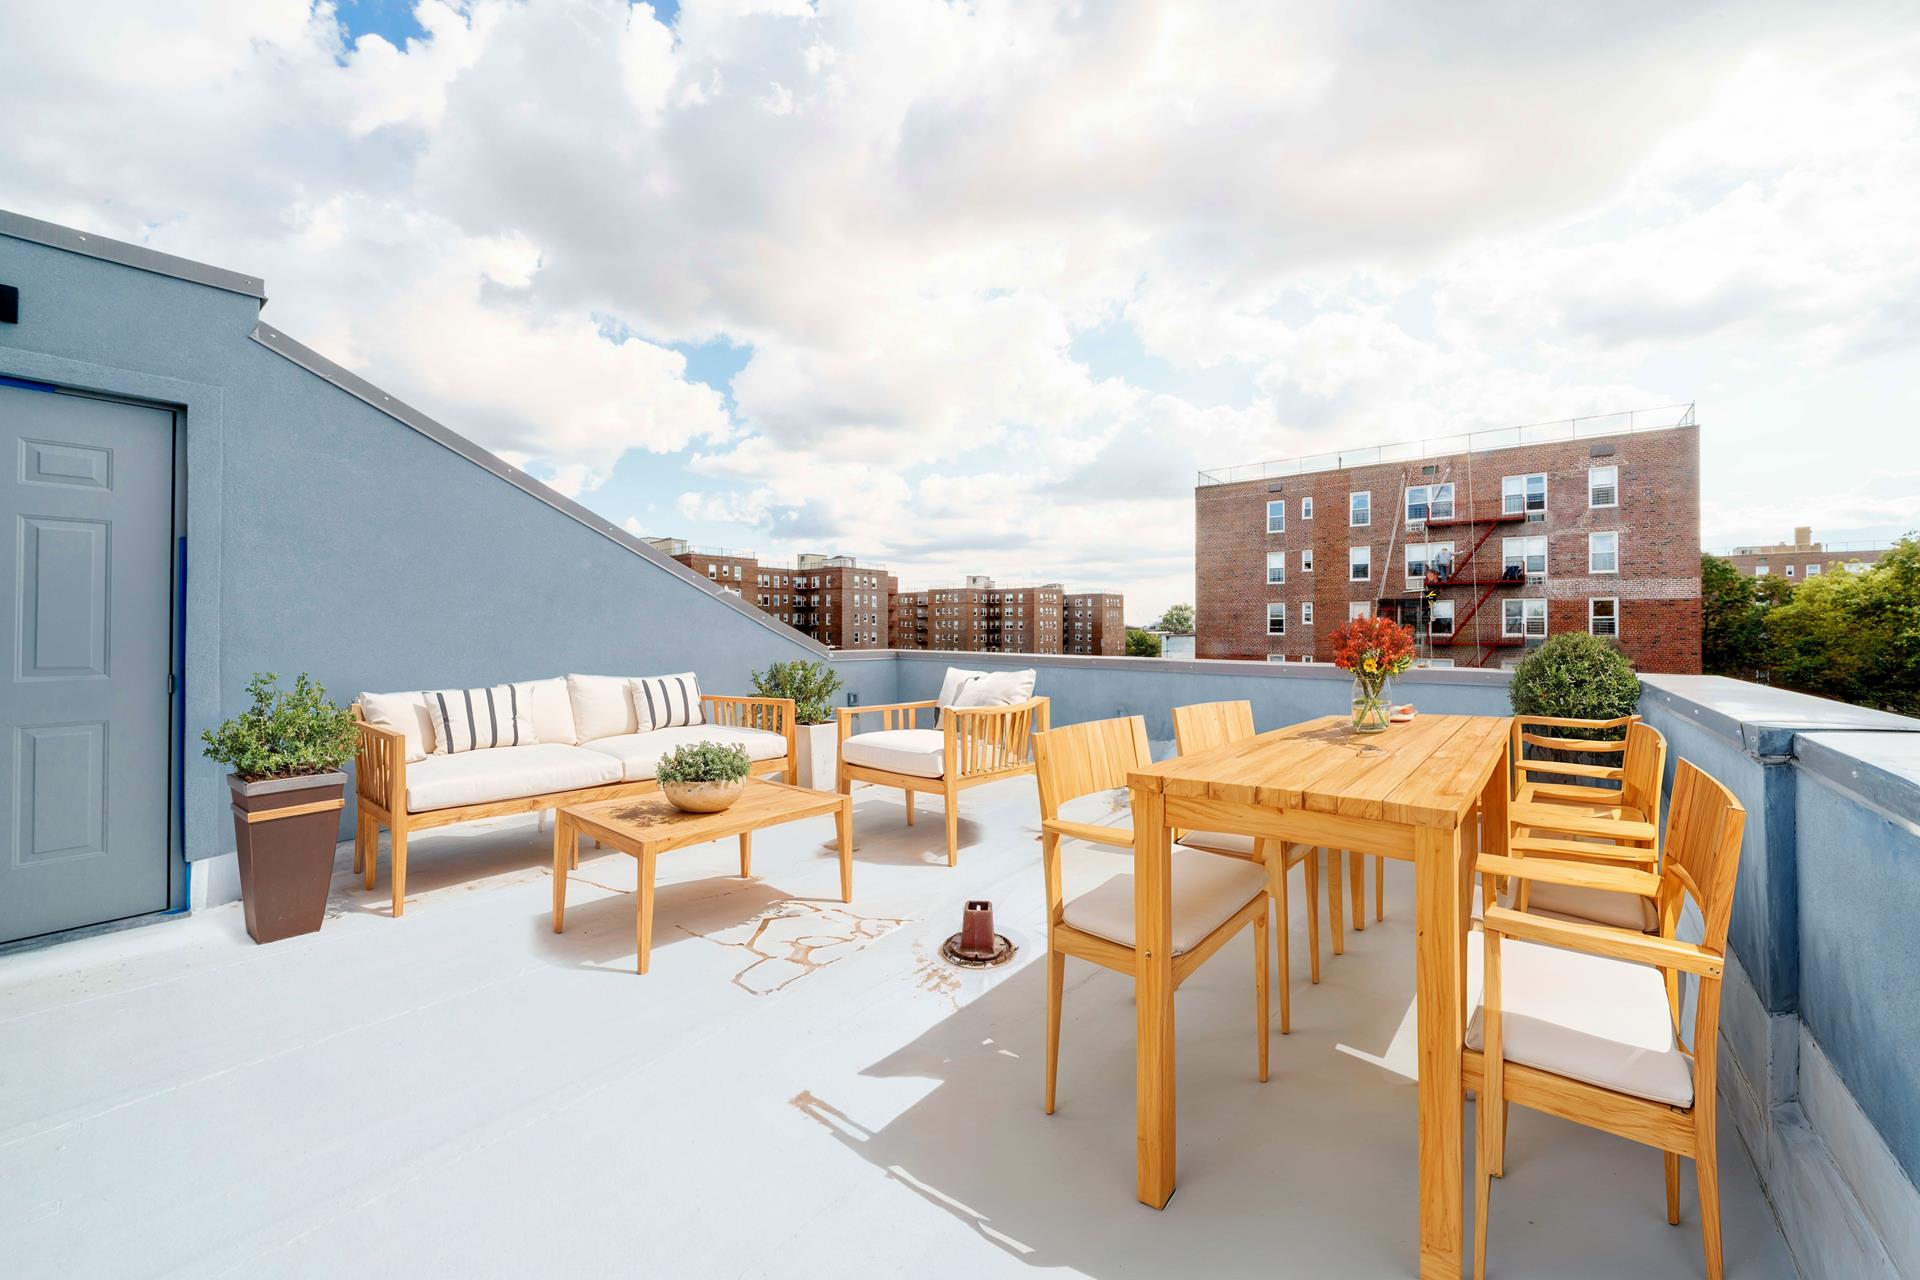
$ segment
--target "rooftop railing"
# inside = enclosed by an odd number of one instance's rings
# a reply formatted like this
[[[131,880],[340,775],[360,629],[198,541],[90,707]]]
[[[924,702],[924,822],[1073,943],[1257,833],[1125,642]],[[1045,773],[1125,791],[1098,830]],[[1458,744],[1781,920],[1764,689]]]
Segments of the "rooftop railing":
[[[1341,470],[1357,467],[1600,437],[1664,430],[1697,425],[1693,402],[1460,434],[1287,459],[1254,463],[1198,472],[1197,488]]]

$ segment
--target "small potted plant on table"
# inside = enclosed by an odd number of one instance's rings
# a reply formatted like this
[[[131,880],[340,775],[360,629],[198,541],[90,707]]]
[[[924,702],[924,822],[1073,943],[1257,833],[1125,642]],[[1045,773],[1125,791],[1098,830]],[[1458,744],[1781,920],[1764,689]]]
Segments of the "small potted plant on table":
[[[657,767],[656,778],[664,795],[673,806],[687,812],[706,813],[723,811],[738,800],[746,785],[751,763],[747,752],[741,747],[706,741],[682,746],[662,757]]]
[[[759,696],[790,699],[794,702],[796,723],[794,773],[793,781],[800,786],[830,791],[836,787],[837,735],[832,699],[844,681],[823,662],[798,660],[773,663],[765,672],[751,673],[755,689]]]
[[[1354,618],[1335,630],[1331,639],[1335,649],[1335,665],[1354,674],[1351,701],[1351,728],[1358,733],[1381,733],[1388,728],[1392,714],[1391,679],[1407,670],[1413,664],[1414,640],[1412,629],[1383,616]]]
[[[357,735],[351,711],[329,702],[324,689],[301,674],[291,691],[278,690],[274,673],[257,674],[248,686],[252,707],[213,730],[202,731],[206,756],[228,766],[244,912],[248,933],[260,944],[319,930],[323,919],[332,873],[346,776],[339,767],[356,753]]]

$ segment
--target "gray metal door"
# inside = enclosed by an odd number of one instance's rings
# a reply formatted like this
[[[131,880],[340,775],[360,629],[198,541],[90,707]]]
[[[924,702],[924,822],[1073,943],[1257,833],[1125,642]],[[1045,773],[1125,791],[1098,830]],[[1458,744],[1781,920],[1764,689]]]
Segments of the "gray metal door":
[[[173,417],[163,410],[0,385],[0,598],[7,609],[0,733],[0,943],[165,909],[169,904],[170,697],[173,534]]]

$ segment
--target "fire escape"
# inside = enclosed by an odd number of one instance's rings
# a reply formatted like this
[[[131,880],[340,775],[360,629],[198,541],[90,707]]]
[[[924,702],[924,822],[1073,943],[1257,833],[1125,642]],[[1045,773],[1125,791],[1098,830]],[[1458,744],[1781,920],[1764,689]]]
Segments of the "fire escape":
[[[1475,528],[1480,530],[1467,551],[1452,561],[1443,574],[1429,564],[1424,577],[1425,597],[1432,602],[1444,590],[1464,589],[1474,597],[1462,612],[1457,604],[1450,634],[1431,634],[1430,641],[1434,647],[1471,646],[1475,654],[1465,665],[1483,667],[1498,649],[1523,646],[1524,637],[1504,635],[1504,623],[1498,623],[1490,639],[1481,639],[1482,628],[1476,627],[1472,639],[1465,635],[1468,624],[1474,621],[1489,600],[1501,591],[1524,586],[1527,580],[1523,566],[1505,566],[1502,557],[1484,549],[1494,533],[1504,525],[1527,521],[1526,511],[1507,511],[1502,501],[1475,504],[1471,500],[1453,506],[1443,515],[1430,511],[1425,521],[1425,529],[1460,528],[1470,536]]]

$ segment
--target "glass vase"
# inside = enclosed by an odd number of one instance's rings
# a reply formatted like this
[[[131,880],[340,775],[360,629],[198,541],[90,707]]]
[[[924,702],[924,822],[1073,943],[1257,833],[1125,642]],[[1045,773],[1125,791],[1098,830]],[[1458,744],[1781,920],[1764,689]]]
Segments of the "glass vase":
[[[1391,680],[1384,677],[1372,683],[1363,677],[1355,677],[1351,694],[1352,730],[1357,733],[1383,733],[1389,726],[1391,714]]]

